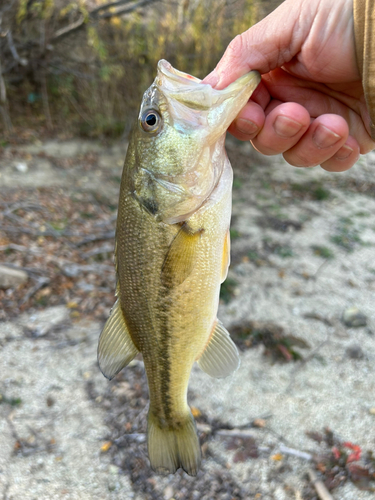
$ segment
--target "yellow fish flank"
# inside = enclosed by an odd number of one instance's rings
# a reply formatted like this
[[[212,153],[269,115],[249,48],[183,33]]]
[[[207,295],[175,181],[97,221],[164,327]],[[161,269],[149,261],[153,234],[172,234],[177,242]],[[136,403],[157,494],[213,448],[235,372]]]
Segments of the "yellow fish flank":
[[[238,352],[228,333],[216,317],[219,300],[220,285],[226,277],[229,264],[229,229],[231,210],[232,170],[224,148],[225,132],[260,81],[260,75],[255,71],[243,76],[224,90],[215,90],[198,79],[176,70],[163,59],[158,65],[157,78],[143,96],[138,122],[132,133],[125,162],[121,183],[116,235],[117,300],[100,336],[98,348],[99,365],[104,375],[110,380],[140,352],[143,356],[149,386],[150,402],[148,418],[148,452],[152,469],[164,473],[173,473],[181,466],[189,475],[196,475],[200,467],[201,453],[194,420],[187,402],[187,387],[194,361],[212,377],[224,377],[236,370],[239,364]]]

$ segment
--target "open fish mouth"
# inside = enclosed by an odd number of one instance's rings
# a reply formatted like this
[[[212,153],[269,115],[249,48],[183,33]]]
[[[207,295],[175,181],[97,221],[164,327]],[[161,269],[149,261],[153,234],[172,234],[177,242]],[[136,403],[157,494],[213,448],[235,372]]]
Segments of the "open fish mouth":
[[[223,105],[229,99],[233,99],[241,103],[238,110],[236,106],[229,106],[238,111],[231,118],[232,121],[239,110],[244,104],[239,94],[248,93],[249,86],[256,87],[261,78],[259,72],[252,71],[244,75],[222,90],[213,89],[210,84],[202,84],[202,80],[198,78],[173,68],[171,64],[165,60],[160,60],[158,64],[158,75],[155,82],[159,89],[170,99],[174,99],[182,103],[189,108],[203,111]],[[229,112],[225,104],[225,111],[229,116],[234,114]]]

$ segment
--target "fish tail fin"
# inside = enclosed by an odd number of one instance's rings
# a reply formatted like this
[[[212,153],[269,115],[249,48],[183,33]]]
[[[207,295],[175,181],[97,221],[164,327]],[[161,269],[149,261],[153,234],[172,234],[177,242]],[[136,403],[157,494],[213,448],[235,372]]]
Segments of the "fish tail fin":
[[[177,428],[161,427],[158,420],[155,416],[150,408],[148,419],[148,432],[147,436],[148,446],[148,452],[151,466],[156,472],[164,474],[175,473],[177,469],[181,467],[188,475],[195,476],[198,472],[201,461],[201,450],[199,440],[197,435],[195,421],[193,416],[190,411],[181,425]]]

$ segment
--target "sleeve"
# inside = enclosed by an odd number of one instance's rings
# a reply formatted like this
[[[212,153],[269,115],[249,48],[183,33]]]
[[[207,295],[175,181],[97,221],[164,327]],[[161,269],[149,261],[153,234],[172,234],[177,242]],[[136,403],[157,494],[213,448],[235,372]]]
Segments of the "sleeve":
[[[353,0],[354,28],[355,35],[356,51],[358,66],[362,76],[362,81],[367,105],[370,115],[372,123],[370,125],[372,139],[375,140],[375,4],[374,0]]]

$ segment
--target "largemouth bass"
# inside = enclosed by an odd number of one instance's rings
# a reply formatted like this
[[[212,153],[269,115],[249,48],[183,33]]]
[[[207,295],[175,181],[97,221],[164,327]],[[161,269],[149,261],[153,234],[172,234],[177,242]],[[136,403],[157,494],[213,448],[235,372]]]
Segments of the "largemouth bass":
[[[229,264],[229,230],[231,207],[232,170],[224,148],[226,130],[248,99],[260,80],[260,74],[254,71],[243,76],[223,90],[216,90],[196,78],[174,69],[167,61],[160,60],[155,81],[144,95],[137,123],[130,138],[121,183],[117,224],[115,257],[117,277],[117,300],[100,336],[98,348],[98,361],[104,375],[110,380],[140,352],[143,356],[149,387],[150,401],[147,438],[149,459],[153,470],[164,473],[173,473],[181,466],[189,475],[196,475],[200,466],[201,452],[194,419],[187,403],[188,380],[194,361],[212,377],[224,377],[236,370],[239,364],[238,352],[227,331],[217,318],[220,284],[225,280]]]

